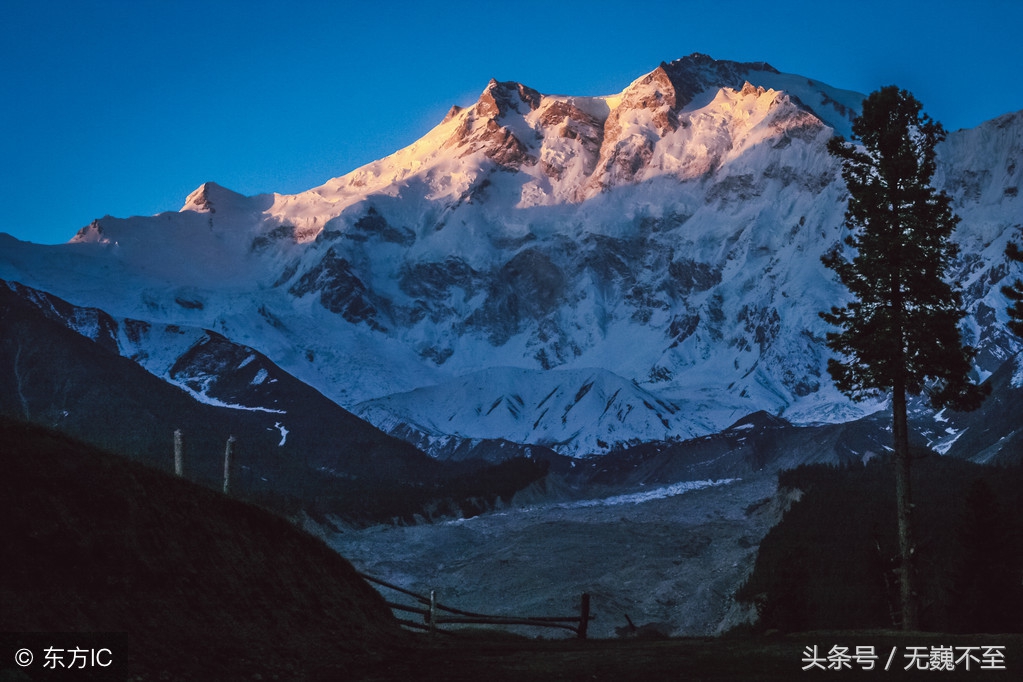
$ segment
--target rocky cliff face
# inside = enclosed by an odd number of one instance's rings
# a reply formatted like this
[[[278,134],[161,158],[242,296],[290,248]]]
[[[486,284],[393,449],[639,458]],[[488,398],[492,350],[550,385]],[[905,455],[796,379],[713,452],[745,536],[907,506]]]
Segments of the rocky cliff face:
[[[431,133],[405,149],[301,194],[243,197],[209,182],[190,196],[181,211],[147,218],[97,220],[66,246],[44,247],[6,241],[0,255],[0,275],[121,317],[207,329],[258,351],[340,404],[420,444],[451,443],[451,438],[498,439],[548,446],[571,456],[606,451],[617,445],[718,431],[750,411],[763,410],[797,423],[848,420],[880,406],[851,404],[834,389],[826,372],[825,327],[817,315],[845,295],[819,257],[841,245],[846,193],[825,142],[835,133],[846,134],[863,96],[758,64],[740,64],[694,55],[658,67],[613,96],[585,97],[545,95],[518,83],[490,81],[474,106],[453,109]],[[1019,274],[1001,255],[1006,241],[1020,236],[1023,117],[1017,113],[950,136],[941,148],[936,183],[950,193],[963,220],[955,236],[963,248],[956,268],[970,311],[966,340],[981,347],[977,371],[990,374],[1020,347],[1006,331],[1000,284]]]

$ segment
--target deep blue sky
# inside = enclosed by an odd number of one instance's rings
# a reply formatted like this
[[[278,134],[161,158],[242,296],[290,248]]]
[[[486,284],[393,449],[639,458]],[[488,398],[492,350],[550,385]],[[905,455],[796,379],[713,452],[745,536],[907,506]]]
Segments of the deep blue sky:
[[[452,104],[471,105],[490,78],[520,81],[545,93],[585,95],[614,94],[661,63],[698,51],[719,59],[768,62],[777,68],[864,93],[891,83],[912,91],[932,116],[954,131],[1023,107],[1023,3],[1016,0],[846,1],[726,0],[567,3],[548,0],[412,2],[122,0],[1,0],[0,5],[0,179],[1,231],[41,244],[63,242],[95,217],[145,215],[179,208],[190,191],[208,179],[245,194],[303,191],[409,144],[437,124]]]

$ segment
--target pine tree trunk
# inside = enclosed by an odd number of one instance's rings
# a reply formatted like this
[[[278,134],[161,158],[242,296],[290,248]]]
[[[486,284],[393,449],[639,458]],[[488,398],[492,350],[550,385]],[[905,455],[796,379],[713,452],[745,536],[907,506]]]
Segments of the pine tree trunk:
[[[915,548],[912,519],[911,464],[909,448],[906,399],[905,387],[900,378],[893,388],[892,408],[893,412],[893,436],[896,489],[896,506],[898,522],[898,538],[901,564],[900,569],[900,596],[903,630],[914,631],[919,629],[919,617],[914,556]]]

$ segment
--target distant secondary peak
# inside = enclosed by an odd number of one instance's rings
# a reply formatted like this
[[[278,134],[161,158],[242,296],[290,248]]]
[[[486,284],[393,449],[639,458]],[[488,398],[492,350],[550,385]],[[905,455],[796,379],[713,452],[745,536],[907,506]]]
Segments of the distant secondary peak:
[[[238,198],[245,198],[241,194],[225,188],[213,182],[206,182],[189,194],[181,211],[189,211],[215,213],[217,205],[221,205],[226,201],[232,201]]]
[[[764,87],[760,86],[755,86],[748,81],[746,81],[743,86],[740,92],[743,96],[752,95],[757,96],[765,94],[766,91]]]
[[[630,108],[643,108],[654,109],[666,104],[670,108],[674,110],[679,106],[677,99],[677,89],[663,63],[651,72],[633,82],[623,93]]]
[[[97,242],[102,243],[110,241],[106,237],[101,223],[99,219],[94,219],[90,224],[80,229],[70,241],[72,243],[76,243]]]
[[[443,124],[454,118],[459,113],[462,111],[462,107],[456,105],[452,105],[442,121]]]
[[[497,118],[511,110],[520,110],[520,106],[524,104],[530,110],[536,110],[540,105],[542,97],[538,91],[516,82],[499,82],[492,78],[476,104],[476,112],[478,116]]]

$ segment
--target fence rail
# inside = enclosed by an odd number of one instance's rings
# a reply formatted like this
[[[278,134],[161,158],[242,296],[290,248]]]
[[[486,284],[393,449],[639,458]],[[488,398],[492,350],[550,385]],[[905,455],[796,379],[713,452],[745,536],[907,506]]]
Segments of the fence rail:
[[[367,574],[359,572],[360,576],[374,584],[400,593],[413,598],[426,608],[420,608],[385,600],[391,609],[408,613],[418,614],[423,617],[423,623],[401,618],[397,619],[400,624],[411,628],[450,634],[450,631],[441,630],[436,626],[451,624],[469,624],[558,628],[574,631],[579,639],[586,639],[589,622],[596,617],[590,613],[590,594],[582,593],[580,601],[580,612],[578,616],[497,616],[467,611],[439,603],[436,599],[436,592],[432,590],[429,596],[422,595]]]
[[[403,594],[416,600],[427,608],[419,608],[385,600],[386,604],[393,610],[420,615],[423,619],[423,623],[401,618],[396,619],[403,626],[437,632],[452,633],[438,629],[437,625],[456,624],[470,624],[559,628],[575,632],[578,638],[586,640],[589,621],[595,618],[590,612],[590,594],[582,593],[580,601],[580,612],[578,616],[553,617],[549,616],[498,616],[467,611],[437,603],[435,590],[427,597],[359,571],[361,577],[374,584]],[[227,440],[224,453],[223,482],[223,493],[230,494],[237,439],[232,434]],[[185,476],[185,440],[181,429],[176,429],[173,433],[175,474],[180,477]]]

